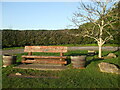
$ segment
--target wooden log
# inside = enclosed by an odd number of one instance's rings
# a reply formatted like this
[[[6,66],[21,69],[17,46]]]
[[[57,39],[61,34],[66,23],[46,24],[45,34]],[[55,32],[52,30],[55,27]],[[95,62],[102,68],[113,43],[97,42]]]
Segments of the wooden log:
[[[22,58],[57,58],[66,59],[68,57],[64,56],[39,56],[31,55],[33,56],[27,55],[23,55]]]
[[[67,62],[65,61],[51,60],[25,60],[27,61],[22,61],[22,63],[48,63],[61,64],[67,64]]]
[[[25,46],[24,52],[51,52],[55,53],[64,52],[62,53],[67,52],[67,47],[63,46]]]

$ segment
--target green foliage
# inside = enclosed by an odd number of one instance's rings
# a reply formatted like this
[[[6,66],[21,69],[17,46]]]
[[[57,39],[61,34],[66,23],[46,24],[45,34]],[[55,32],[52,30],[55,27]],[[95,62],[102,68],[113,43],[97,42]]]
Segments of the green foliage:
[[[106,13],[102,13],[100,12],[101,14],[99,18],[100,19],[98,19],[94,21],[94,17],[93,19],[91,14],[91,16],[87,15],[89,16],[85,16],[88,17],[92,20],[89,20],[88,18],[88,22],[83,24],[79,26],[79,29],[84,36],[86,35],[86,37],[91,37],[91,38],[96,40],[97,42],[100,38],[101,36],[102,40],[108,43],[114,44],[113,43],[119,44],[118,40],[120,35],[118,32],[119,32],[120,28],[120,12],[119,14],[120,10],[120,1],[119,4],[115,7],[108,10],[103,10],[107,12]],[[91,10],[89,13],[89,9],[90,7],[86,5],[87,6],[83,7],[83,11],[85,7],[87,13],[87,10],[90,15],[92,12],[94,16],[95,14],[94,13],[97,13],[95,11],[90,9]],[[81,15],[77,17],[77,15],[76,17],[78,20],[80,16],[82,18],[84,19],[85,17],[82,17],[85,15],[80,12]],[[99,27],[103,27],[102,29],[100,33],[100,30],[101,28]],[[99,7],[103,9],[105,7]],[[78,10],[81,11],[81,9]],[[78,15],[76,14],[80,14],[78,13],[75,14]],[[77,23],[77,22],[78,21],[74,22]],[[114,37],[112,38],[112,35]],[[115,40],[111,40],[113,39],[114,39]],[[80,20],[82,20],[81,18]],[[101,25],[103,24],[103,26]],[[109,38],[110,36],[111,38]],[[103,23],[102,22],[103,20]]]
[[[20,47],[27,45],[56,45],[71,44],[85,44],[93,42],[91,41],[87,38],[77,37],[69,35],[66,35],[64,32],[66,31],[62,30],[20,30],[22,31],[18,30],[3,30],[2,33],[2,44],[3,48],[6,47],[15,47],[16,45],[16,47],[20,46],[18,47],[22,46]],[[72,31],[74,31],[73,29]]]
[[[84,38],[81,36],[76,37],[76,36],[69,35],[64,33],[66,31],[64,30],[20,30],[22,31],[18,30],[3,30],[2,33],[2,44],[3,48],[8,47],[22,47],[28,45],[59,45],[74,44],[72,45],[79,44],[91,44],[96,42],[92,39],[85,37],[87,38]],[[118,36],[120,35],[115,35],[114,39],[115,37],[115,40],[114,41],[110,41],[106,44],[118,44]],[[75,33],[80,33],[80,30],[76,30],[72,29],[71,31],[70,29],[70,32]]]

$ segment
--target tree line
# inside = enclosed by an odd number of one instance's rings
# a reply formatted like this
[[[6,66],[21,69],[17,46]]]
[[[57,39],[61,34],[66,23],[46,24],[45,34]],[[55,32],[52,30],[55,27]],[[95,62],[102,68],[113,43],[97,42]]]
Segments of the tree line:
[[[2,46],[3,48],[8,47],[17,47],[29,45],[56,45],[71,44],[91,44],[96,42],[92,39],[85,37],[87,38],[83,38],[81,34],[81,36],[75,36],[67,34],[64,32],[68,31],[72,33],[80,33],[80,30],[76,29],[64,30],[17,30],[7,29],[3,29],[5,30],[0,30],[2,33]],[[117,36],[116,34],[114,41],[110,41],[106,43],[117,44],[118,42]]]

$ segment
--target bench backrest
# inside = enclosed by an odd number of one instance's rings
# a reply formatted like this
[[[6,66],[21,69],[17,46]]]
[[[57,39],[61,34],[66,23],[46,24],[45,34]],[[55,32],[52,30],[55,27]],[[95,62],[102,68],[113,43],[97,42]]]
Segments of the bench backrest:
[[[24,52],[48,52],[59,53],[63,53],[67,52],[67,47],[63,46],[25,46]]]

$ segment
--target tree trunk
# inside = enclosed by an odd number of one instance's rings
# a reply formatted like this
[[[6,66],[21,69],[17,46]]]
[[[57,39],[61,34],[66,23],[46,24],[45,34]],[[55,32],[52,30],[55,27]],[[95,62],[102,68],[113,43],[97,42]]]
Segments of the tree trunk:
[[[102,56],[102,45],[99,45],[99,52],[98,57],[101,58]]]
[[[102,56],[102,44],[103,46],[102,41],[102,37],[101,39],[102,35],[102,31],[103,27],[101,27],[100,30],[100,36],[98,44],[99,48],[99,52],[98,57],[101,58]]]

